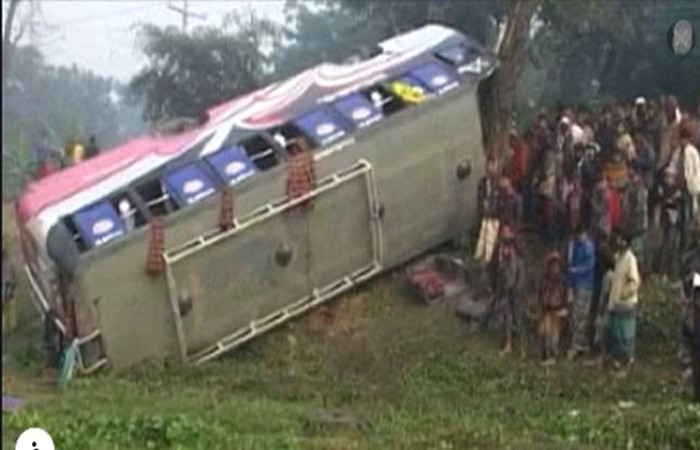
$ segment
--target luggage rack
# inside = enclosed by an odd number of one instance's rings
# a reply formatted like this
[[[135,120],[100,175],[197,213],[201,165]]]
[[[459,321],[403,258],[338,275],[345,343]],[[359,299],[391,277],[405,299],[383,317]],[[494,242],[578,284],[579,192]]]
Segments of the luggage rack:
[[[376,188],[372,166],[367,160],[361,159],[354,164],[321,179],[314,190],[296,199],[282,198],[269,203],[247,214],[240,219],[234,219],[232,228],[222,231],[217,229],[205,233],[180,245],[165,251],[163,257],[166,264],[165,271],[172,310],[174,317],[181,358],[183,362],[204,363],[244,343],[348,290],[382,271],[384,254],[381,224],[381,215],[377,211],[378,205]],[[364,176],[368,193],[367,197],[371,224],[372,259],[371,263],[321,288],[313,289],[312,293],[260,319],[254,320],[247,326],[224,337],[212,345],[193,354],[188,354],[187,343],[183,325],[179,310],[177,288],[172,267],[175,263],[233,236],[241,232],[337,187],[342,184],[359,176]]]
[[[283,309],[258,320],[252,321],[249,326],[234,333],[220,340],[215,344],[191,356],[191,361],[198,365],[219,357],[220,355],[245,343],[294,317],[298,316],[323,303],[349,290],[353,287],[381,272],[382,268],[379,264],[372,264],[328,285],[321,289],[314,289],[313,294],[303,298]]]

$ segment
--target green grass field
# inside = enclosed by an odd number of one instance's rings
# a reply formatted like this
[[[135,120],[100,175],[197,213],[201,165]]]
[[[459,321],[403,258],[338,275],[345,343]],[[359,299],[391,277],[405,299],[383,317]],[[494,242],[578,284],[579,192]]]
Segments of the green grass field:
[[[222,359],[197,368],[143,368],[123,376],[102,375],[77,379],[63,392],[39,380],[35,364],[37,340],[27,330],[3,347],[8,391],[29,401],[23,412],[3,416],[3,449],[9,449],[21,429],[38,425],[51,432],[59,449],[142,449],[146,448],[241,449],[333,448],[344,449],[585,448],[638,449],[700,449],[700,408],[691,405],[679,378],[677,309],[665,287],[648,282],[642,299],[645,305],[640,325],[639,361],[626,380],[617,380],[612,372],[583,367],[582,363],[565,361],[547,371],[538,365],[534,345],[527,359],[498,357],[498,337],[491,333],[472,333],[453,313],[449,302],[428,307],[413,301],[401,289],[398,277],[390,275],[264,337]],[[622,408],[619,402],[633,402],[632,407]]]

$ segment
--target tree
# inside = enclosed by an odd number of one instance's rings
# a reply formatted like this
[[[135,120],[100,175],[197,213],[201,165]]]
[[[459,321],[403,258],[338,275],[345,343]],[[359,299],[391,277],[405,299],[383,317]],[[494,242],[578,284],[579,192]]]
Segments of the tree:
[[[531,34],[531,25],[533,17],[542,0],[515,0],[506,18],[502,39],[498,42],[496,50],[500,65],[493,75],[480,86],[482,113],[482,127],[484,131],[484,145],[487,153],[500,157],[504,156],[509,146],[508,141],[510,131],[512,126],[516,89],[516,83],[525,65]]]
[[[3,93],[7,83],[7,79],[15,51],[20,42],[25,36],[28,30],[31,36],[35,35],[41,21],[41,10],[39,2],[35,0],[10,0],[3,4],[3,34],[2,57],[2,83]]]
[[[275,40],[276,27],[270,22],[251,16],[229,15],[222,28],[198,27],[189,36],[174,27],[162,28],[152,25],[143,25],[140,30],[141,48],[148,58],[148,65],[129,82],[129,92],[132,99],[145,98],[144,117],[153,123],[179,117],[197,117],[208,108],[216,104],[258,87],[269,72],[269,60],[262,50],[265,45],[271,46],[270,40]]]

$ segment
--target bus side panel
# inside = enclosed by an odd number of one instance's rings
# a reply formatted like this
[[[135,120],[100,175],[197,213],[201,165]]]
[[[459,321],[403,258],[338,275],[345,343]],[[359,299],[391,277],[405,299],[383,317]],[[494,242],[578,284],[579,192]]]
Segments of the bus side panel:
[[[309,213],[310,267],[310,283],[313,288],[322,288],[360,269],[367,268],[373,261],[373,248],[368,186],[366,175],[356,177],[314,199],[313,208]]]
[[[183,318],[184,333],[186,338],[188,354],[201,350],[232,333],[248,326],[255,320],[263,318],[308,295],[308,219],[304,211],[290,211],[275,216],[205,248],[173,264],[173,273],[178,292],[192,295],[192,311]]]
[[[81,308],[96,308],[105,353],[113,369],[119,370],[151,358],[162,359],[169,355],[178,355],[178,350],[172,310],[168,298],[167,285],[163,276],[152,278],[146,274],[146,261],[148,249],[147,239],[143,235],[114,251],[102,254],[100,258],[92,260],[84,270],[82,303]]]

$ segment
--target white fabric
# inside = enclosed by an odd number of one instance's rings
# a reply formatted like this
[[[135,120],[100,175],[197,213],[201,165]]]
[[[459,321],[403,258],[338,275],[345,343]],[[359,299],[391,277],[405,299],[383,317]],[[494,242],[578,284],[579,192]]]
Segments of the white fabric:
[[[571,125],[570,132],[572,139],[573,145],[582,144],[586,144],[586,134],[582,128],[575,123]]]
[[[636,259],[632,251],[628,249],[618,257],[615,266],[610,291],[608,308],[612,310],[618,305],[632,306],[638,304],[638,292],[641,284],[641,280]]]

